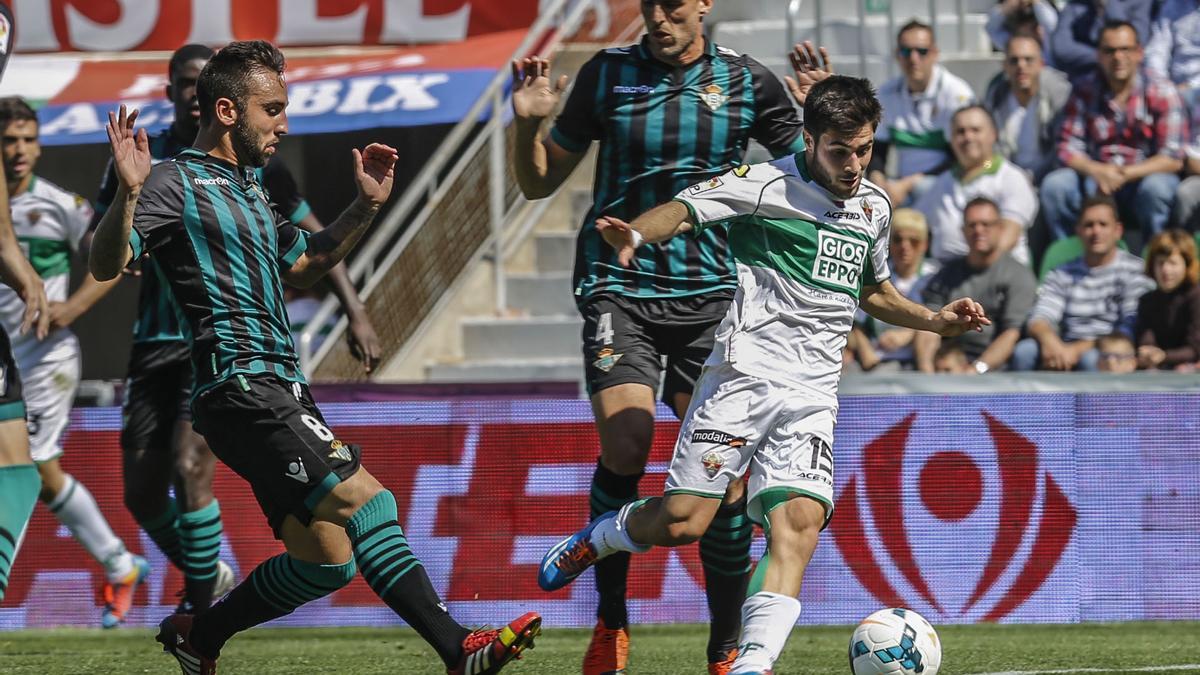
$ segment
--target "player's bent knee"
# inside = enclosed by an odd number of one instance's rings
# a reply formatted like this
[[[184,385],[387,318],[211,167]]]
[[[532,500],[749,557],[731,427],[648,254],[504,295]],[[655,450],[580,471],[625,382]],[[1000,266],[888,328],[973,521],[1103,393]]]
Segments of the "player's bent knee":
[[[387,490],[364,468],[360,467],[353,475],[339,483],[319,502],[313,512],[315,518],[328,521],[344,527],[348,520],[361,508],[370,502],[378,495]]]

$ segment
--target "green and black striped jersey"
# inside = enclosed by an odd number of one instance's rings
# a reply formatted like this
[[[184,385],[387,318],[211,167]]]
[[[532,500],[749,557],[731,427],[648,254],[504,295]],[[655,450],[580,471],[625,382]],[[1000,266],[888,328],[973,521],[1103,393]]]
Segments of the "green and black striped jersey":
[[[233,375],[271,373],[287,381],[304,382],[290,334],[280,274],[300,257],[307,247],[307,235],[272,209],[255,169],[239,167],[189,147],[173,159],[154,166],[136,207],[130,245],[134,258],[150,253],[185,318],[185,330],[192,342],[192,359],[196,380],[194,397]]]
[[[138,308],[133,339],[135,344],[154,342],[185,341],[184,321],[179,309],[164,282],[163,276],[152,257],[142,259],[142,274]],[[264,168],[255,169],[260,182],[272,200],[272,208],[280,215],[297,223],[311,212],[311,208],[298,189],[295,180],[279,158],[272,158]],[[188,147],[181,142],[172,126],[151,136],[149,145],[154,164],[173,158]],[[110,160],[96,200],[94,226],[113,201],[117,188],[117,176]]]
[[[600,142],[593,191],[594,204],[587,214],[578,237],[574,278],[576,298],[581,303],[593,295],[607,293],[646,298],[678,297],[718,291],[732,292],[736,285],[736,271],[727,254],[726,229],[717,226],[698,235],[677,237],[657,245],[640,247],[635,264],[629,270],[618,265],[615,253],[595,230],[595,219],[606,215],[628,220],[671,198],[685,188],[721,174],[740,164],[751,138],[763,144],[777,158],[803,149],[801,122],[779,79],[754,59],[707,42],[703,56],[684,68],[673,67],[654,59],[644,41],[640,44],[601,51],[584,65],[551,134],[554,141],[568,151],[583,152],[594,139]]]

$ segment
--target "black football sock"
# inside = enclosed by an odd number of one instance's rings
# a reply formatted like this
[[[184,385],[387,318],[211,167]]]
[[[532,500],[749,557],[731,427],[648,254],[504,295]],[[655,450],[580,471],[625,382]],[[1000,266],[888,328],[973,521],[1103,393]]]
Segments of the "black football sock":
[[[631,555],[623,552],[608,556],[595,564],[595,583],[599,596],[597,615],[610,630],[624,628],[628,622],[626,599],[627,578]],[[619,475],[609,470],[598,461],[590,491],[590,516],[592,520],[605,513],[617,510],[626,504],[637,499],[638,484],[643,474],[629,475]]]
[[[346,527],[360,572],[374,592],[398,615],[418,632],[437,652],[449,669],[456,667],[462,655],[462,641],[471,632],[456,622],[450,615],[434,589],[422,564],[412,551],[398,522],[397,507],[393,493],[385,490],[376,495],[353,514]]]

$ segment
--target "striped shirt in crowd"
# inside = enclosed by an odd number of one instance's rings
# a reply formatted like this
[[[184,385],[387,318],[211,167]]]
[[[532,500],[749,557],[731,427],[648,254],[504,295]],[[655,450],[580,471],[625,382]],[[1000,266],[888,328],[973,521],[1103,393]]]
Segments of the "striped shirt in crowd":
[[[1030,316],[1030,320],[1041,318],[1057,328],[1060,337],[1065,341],[1089,340],[1115,332],[1122,332],[1132,337],[1136,319],[1138,303],[1141,296],[1155,287],[1154,282],[1143,274],[1144,264],[1141,259],[1125,251],[1117,250],[1115,260],[1105,265],[1090,268],[1080,257],[1050,271],[1039,288],[1037,300]]]
[[[727,253],[726,227],[712,227],[696,235],[675,237],[661,243],[639,247],[633,267],[626,269],[617,263],[615,251],[605,243],[594,225],[598,216],[612,216],[629,221],[692,186],[703,183],[711,187],[722,185],[720,175],[741,164],[751,138],[761,142],[775,158],[804,150],[801,123],[791,101],[778,79],[756,60],[706,41],[705,52],[697,61],[679,69],[654,59],[644,42],[601,51],[583,66],[552,132],[553,141],[570,152],[584,152],[593,140],[600,142],[593,189],[594,204],[585,217],[577,242],[574,281],[576,300],[581,303],[600,293],[645,298],[681,297],[714,292],[732,293],[736,286],[736,270]]]
[[[1139,72],[1134,79],[1133,89],[1123,107],[1116,105],[1102,75],[1098,72],[1076,85],[1066,105],[1058,145],[1058,159],[1066,166],[1076,156],[1085,156],[1096,161],[1122,166],[1132,165],[1159,154],[1182,160],[1185,145],[1188,139],[1188,115],[1173,83]]]

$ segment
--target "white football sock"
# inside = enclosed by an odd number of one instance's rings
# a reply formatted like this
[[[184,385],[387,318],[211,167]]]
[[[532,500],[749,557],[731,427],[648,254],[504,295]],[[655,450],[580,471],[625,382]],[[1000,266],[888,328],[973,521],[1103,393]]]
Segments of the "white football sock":
[[[117,537],[100,511],[98,505],[90,491],[81,483],[68,474],[65,478],[63,489],[48,506],[61,523],[67,527],[76,539],[105,569],[108,581],[114,583],[124,581],[132,572],[134,565],[133,557],[126,550],[121,540]]]
[[[742,626],[738,655],[730,671],[730,675],[762,672],[770,669],[781,654],[790,633],[801,613],[801,603],[795,598],[769,592],[762,591],[748,597],[742,606]]]
[[[629,515],[644,503],[643,499],[624,505],[618,512],[617,516],[599,523],[593,530],[591,536],[591,542],[597,551],[598,555],[602,558],[617,552],[641,553],[650,549],[650,545],[642,545],[637,543],[629,536],[626,526],[626,522]]]

